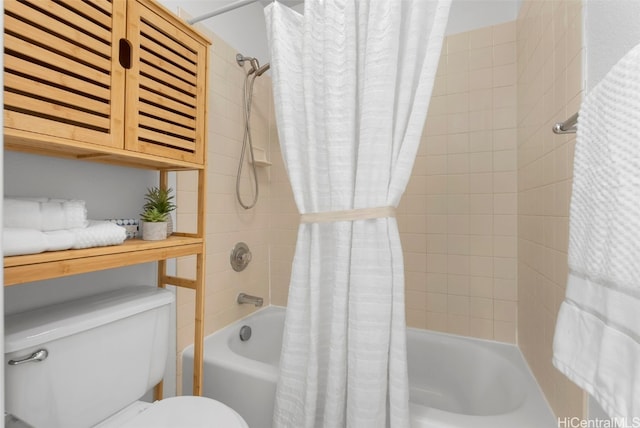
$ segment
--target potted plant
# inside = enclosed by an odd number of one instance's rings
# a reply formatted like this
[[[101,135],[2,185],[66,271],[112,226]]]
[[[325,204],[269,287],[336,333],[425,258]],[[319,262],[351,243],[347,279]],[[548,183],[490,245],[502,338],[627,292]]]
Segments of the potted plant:
[[[174,197],[172,194],[172,188],[151,187],[153,188],[148,188],[145,197],[145,203],[143,207],[144,212],[155,209],[160,213],[165,214],[167,225],[167,237],[173,233],[173,221],[170,213],[176,209],[176,206],[173,201]]]
[[[162,240],[167,238],[167,214],[160,212],[156,207],[147,209],[141,214],[142,224],[142,240]]]

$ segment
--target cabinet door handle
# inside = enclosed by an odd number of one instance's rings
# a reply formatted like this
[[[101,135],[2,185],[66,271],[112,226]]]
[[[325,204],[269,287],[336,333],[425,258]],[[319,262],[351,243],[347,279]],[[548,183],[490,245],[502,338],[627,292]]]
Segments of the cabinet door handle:
[[[131,54],[132,56],[132,47],[130,42],[126,38],[121,38],[119,42],[119,61],[122,66],[126,69],[130,69],[131,67],[132,59]]]

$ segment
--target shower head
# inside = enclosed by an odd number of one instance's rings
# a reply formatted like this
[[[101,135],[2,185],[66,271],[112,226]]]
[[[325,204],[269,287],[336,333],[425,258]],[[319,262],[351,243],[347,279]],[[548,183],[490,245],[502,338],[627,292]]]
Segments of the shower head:
[[[260,76],[270,68],[270,63],[267,63],[261,67],[258,68],[255,72],[257,77],[259,77]]]
[[[261,67],[257,58],[252,57],[244,56],[238,53],[236,56],[236,60],[239,66],[244,67],[245,62],[248,61],[251,66],[247,74],[249,75],[255,72],[258,77],[270,68],[269,63]]]

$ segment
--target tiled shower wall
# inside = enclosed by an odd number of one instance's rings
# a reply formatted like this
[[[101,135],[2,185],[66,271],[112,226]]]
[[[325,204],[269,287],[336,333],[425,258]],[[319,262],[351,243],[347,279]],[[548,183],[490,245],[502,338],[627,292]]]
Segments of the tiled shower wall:
[[[213,34],[207,33],[212,40],[209,76],[210,93],[208,133],[206,215],[206,256],[205,335],[209,335],[228,324],[256,310],[253,305],[237,305],[236,300],[238,293],[242,292],[263,297],[265,306],[270,304],[269,275],[269,211],[270,189],[269,170],[263,167],[257,168],[259,185],[259,197],[256,207],[245,211],[236,200],[236,176],[244,135],[243,90],[245,71],[236,63],[235,56],[237,52],[223,40]],[[271,80],[266,74],[255,80],[251,117],[251,124],[254,147],[268,151],[273,118],[272,107]],[[197,206],[195,188],[196,172],[182,172],[177,174],[178,231],[195,231]],[[181,377],[180,354],[185,347],[193,342],[195,293],[189,289],[177,288],[177,326],[178,376]],[[245,242],[252,252],[252,259],[245,271],[235,273],[230,264],[230,253],[236,242]],[[241,190],[246,205],[253,197],[251,169],[247,154],[244,161]],[[194,257],[178,259],[178,269],[181,275],[195,277]]]
[[[410,326],[515,343],[516,334],[517,276],[517,257],[516,54],[516,22],[502,24],[446,37],[423,136],[411,179],[400,205],[398,219],[405,258],[407,321]]]
[[[582,393],[550,366],[551,340],[557,309],[563,295],[566,270],[566,248],[573,139],[551,135],[551,124],[576,112],[580,100],[581,48],[580,1],[550,1],[524,0],[519,20],[446,37],[429,113],[412,176],[397,213],[406,263],[407,325],[496,340],[518,342],[555,411],[559,415],[581,415]],[[298,222],[298,217],[278,145],[271,104],[270,80],[265,76],[257,82],[252,121],[257,146],[268,149],[272,166],[259,172],[261,194],[257,209],[244,213],[235,201],[235,174],[242,141],[242,71],[235,63],[235,50],[214,35],[211,77],[211,102],[209,138],[206,335],[255,309],[235,304],[235,295],[242,290],[257,294],[273,304],[285,306]],[[189,290],[178,290],[178,350],[193,340],[193,296]],[[246,273],[234,273],[228,265],[229,252],[236,241],[245,240],[254,251],[254,261]],[[195,195],[179,191],[180,222],[193,225],[193,202]],[[180,174],[178,188],[189,189],[190,174]],[[181,261],[179,269],[192,269],[190,261]]]
[[[582,93],[582,9],[580,0],[546,1],[524,0],[518,20],[518,176],[518,258],[518,343],[557,417],[583,417],[583,392],[555,369],[551,364],[553,335],[559,307],[564,297],[567,274],[567,257],[569,222],[568,218],[571,188],[575,134],[556,135],[551,132],[552,125],[567,118],[578,111]]]
[[[515,341],[516,299],[516,150],[515,22],[447,37],[444,47],[429,116],[412,176],[399,210],[398,219],[405,256],[408,325],[511,342]],[[259,172],[261,189],[258,209],[244,213],[235,201],[235,175],[242,139],[242,71],[235,63],[235,50],[213,35],[211,122],[209,133],[209,172],[207,203],[207,299],[205,329],[207,335],[254,309],[235,305],[235,295],[240,291],[256,292],[278,305],[286,305],[288,288],[298,223],[298,216],[280,152],[271,109],[271,95],[265,83],[264,97],[256,91],[252,115],[256,146],[268,148],[272,166]],[[189,290],[179,290],[178,349],[193,341],[193,296]],[[260,264],[249,273],[234,273],[228,265],[228,253],[236,240],[248,242]],[[189,189],[193,175],[181,172],[178,179],[179,197],[192,199],[196,196],[180,189]],[[195,205],[179,203],[179,220],[193,225]],[[179,265],[183,272],[193,267],[192,261],[182,261]]]
[[[277,135],[273,135],[271,139],[271,160],[274,164],[270,169],[271,176],[270,221],[270,233],[271,299],[274,305],[286,306],[287,302],[289,285],[299,222],[299,216],[280,150],[279,142]],[[277,134],[274,127],[273,134]]]

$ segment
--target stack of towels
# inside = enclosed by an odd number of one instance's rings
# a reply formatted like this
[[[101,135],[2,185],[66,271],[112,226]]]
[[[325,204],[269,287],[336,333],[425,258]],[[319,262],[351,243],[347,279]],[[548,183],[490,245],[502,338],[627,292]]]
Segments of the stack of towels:
[[[84,201],[42,198],[5,198],[3,208],[3,232],[2,247],[4,256],[9,256],[39,253],[49,251],[86,248],[121,244],[126,239],[126,229],[108,221],[95,221],[87,219],[87,211]]]

